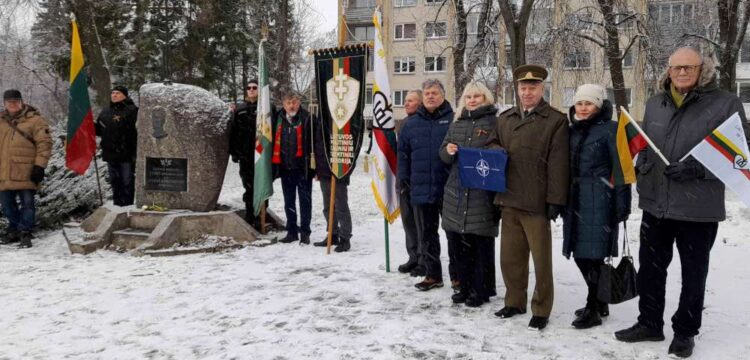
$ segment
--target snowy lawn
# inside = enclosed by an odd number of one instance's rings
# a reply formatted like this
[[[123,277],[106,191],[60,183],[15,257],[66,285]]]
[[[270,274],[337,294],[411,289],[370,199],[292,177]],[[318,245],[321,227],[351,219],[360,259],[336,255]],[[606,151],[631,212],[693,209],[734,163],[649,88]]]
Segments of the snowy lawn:
[[[140,258],[103,250],[87,256],[70,255],[60,232],[41,234],[31,250],[0,247],[0,359],[352,359],[664,359],[672,336],[669,319],[676,307],[680,285],[677,253],[668,278],[665,342],[629,344],[614,341],[612,332],[634,324],[637,314],[637,300],[611,307],[611,314],[601,327],[583,331],[572,329],[573,311],[585,303],[585,285],[574,263],[561,256],[561,221],[554,228],[555,303],[549,327],[539,334],[526,329],[530,314],[503,321],[492,314],[502,307],[503,284],[498,263],[498,296],[477,310],[451,304],[449,287],[422,293],[413,288],[416,279],[394,271],[406,258],[400,219],[391,229],[391,273],[385,273],[383,226],[372,199],[367,175],[358,168],[350,187],[350,203],[355,224],[352,252],[325,256],[323,248],[285,244],[248,248],[224,253],[155,258]],[[728,220],[720,224],[718,238],[713,251],[701,333],[696,340],[695,359],[750,359],[750,225],[750,213],[729,193]],[[230,165],[220,203],[240,207],[242,191],[235,163]],[[321,240],[325,233],[319,185],[314,182],[313,241]],[[629,220],[629,233],[636,258],[640,210]],[[279,183],[270,206],[283,217]],[[442,258],[447,277],[447,249],[443,242]]]

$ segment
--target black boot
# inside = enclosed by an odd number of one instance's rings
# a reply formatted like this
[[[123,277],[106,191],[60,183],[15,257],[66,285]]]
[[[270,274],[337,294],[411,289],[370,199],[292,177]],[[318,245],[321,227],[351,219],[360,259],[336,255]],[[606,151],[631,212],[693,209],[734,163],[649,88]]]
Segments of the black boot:
[[[609,315],[609,308],[607,303],[602,302],[598,302],[598,312],[601,318],[602,317],[608,317]],[[583,313],[586,308],[585,307],[583,308],[577,309],[574,313],[575,317],[580,317]]]
[[[333,250],[338,253],[349,251],[351,247],[350,240],[351,239],[340,239],[339,242],[338,246]]]
[[[602,321],[598,310],[590,307],[584,309],[581,315],[576,318],[571,325],[577,329],[587,329],[596,326],[601,325]]]
[[[300,240],[300,244],[310,244],[310,234],[301,234]]]
[[[318,242],[313,243],[313,246],[320,247],[327,247],[327,243],[328,241],[327,237],[322,240]],[[335,246],[339,244],[339,241],[338,236],[334,235],[333,235],[331,240],[332,242],[332,246]]]
[[[287,235],[283,238],[279,240],[278,241],[282,243],[291,243],[299,240],[297,236],[298,235],[294,235],[287,233]]]
[[[479,307],[485,303],[485,302],[489,302],[489,297],[484,297],[479,295],[475,292],[472,292],[468,297],[465,302],[466,307]]]
[[[668,350],[668,354],[678,356],[676,357],[685,358],[689,357],[692,355],[695,344],[692,336],[684,336],[676,334],[675,335],[670,345]]]
[[[415,260],[414,262],[410,261],[408,262],[398,266],[398,271],[401,273],[408,273],[412,271],[417,265],[417,263]]]
[[[636,323],[632,327],[615,332],[615,336],[617,340],[625,342],[659,341],[663,341],[665,338],[662,330],[645,326],[640,323]]]
[[[458,292],[453,294],[451,297],[453,303],[458,304],[466,302],[470,295],[468,289],[462,289]]]
[[[32,241],[33,235],[28,231],[22,231],[20,234],[19,245],[18,243],[18,248],[31,248],[32,244],[31,239]]]
[[[412,277],[416,277],[425,276],[426,274],[426,270],[424,266],[418,265],[411,270],[410,275]]]
[[[20,241],[20,234],[21,233],[16,230],[6,230],[6,231],[2,236],[0,239],[0,243],[3,244],[8,244],[15,243]]]

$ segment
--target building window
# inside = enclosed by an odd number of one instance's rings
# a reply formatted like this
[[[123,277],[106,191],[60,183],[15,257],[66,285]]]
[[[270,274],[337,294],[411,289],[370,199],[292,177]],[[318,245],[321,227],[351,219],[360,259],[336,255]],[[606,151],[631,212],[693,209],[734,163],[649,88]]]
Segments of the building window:
[[[629,50],[625,55],[622,60],[622,64],[623,68],[631,68],[633,65],[633,61],[632,50]],[[609,69],[610,67],[609,60],[607,56],[606,50],[605,49],[603,58],[604,60],[604,65],[605,69]]]
[[[394,57],[394,73],[399,74],[406,74],[415,72],[415,57]]]
[[[369,84],[367,86],[366,84],[365,104],[368,105],[372,105],[373,101],[373,85]]]
[[[438,5],[443,3],[445,1],[443,0],[424,0],[426,6],[427,5]]]
[[[408,90],[395,90],[393,96],[393,105],[397,107],[402,107],[404,106],[405,98],[408,92]]]
[[[586,69],[590,67],[591,63],[590,52],[586,51],[574,51],[576,52],[569,53],[565,55],[564,64],[565,69]]]
[[[694,8],[693,4],[673,3],[667,3],[663,4],[655,4],[649,5],[649,17],[660,24],[673,24],[686,23],[694,19]]]
[[[443,38],[447,36],[447,22],[431,22],[425,24],[425,38],[430,39]]]
[[[445,57],[427,56],[425,58],[425,72],[445,72]]]
[[[607,98],[611,101],[613,105],[618,105],[615,102],[614,89],[612,88],[607,88]],[[625,88],[626,99],[627,101],[628,106],[632,106],[632,98],[631,93],[632,95],[632,89],[630,88]]]
[[[750,104],[750,83],[738,83],[738,96],[743,103]]]
[[[369,48],[368,47],[367,64],[367,71],[370,72],[374,71],[374,58],[373,49]]]
[[[630,17],[633,15],[630,11],[626,11],[628,12],[615,14],[615,24],[618,24],[618,27],[624,30],[632,30],[637,19],[636,17]]]
[[[474,35],[474,34],[478,34],[479,23],[479,19],[480,15],[477,13],[472,13],[467,15],[467,34]]]
[[[402,7],[415,6],[417,1],[418,0],[394,0],[394,7]]]
[[[742,45],[741,50],[739,56],[739,62],[744,63],[750,63],[750,39],[748,39],[748,35],[746,35]]]
[[[399,24],[395,25],[395,33],[394,40],[412,40],[416,38],[416,24],[410,23],[412,24]]]
[[[353,8],[374,8],[376,5],[376,1],[374,0],[350,0],[350,7]]]
[[[360,41],[367,41],[375,39],[375,26],[355,26],[353,30],[354,37],[355,38],[351,40]]]
[[[572,88],[566,87],[565,89],[564,87],[563,100],[563,105],[566,106],[573,106],[575,103],[574,99],[575,97],[576,88]]]
[[[544,85],[544,89],[543,98],[549,103],[553,102],[552,101],[552,97],[551,84],[547,83],[545,84]]]

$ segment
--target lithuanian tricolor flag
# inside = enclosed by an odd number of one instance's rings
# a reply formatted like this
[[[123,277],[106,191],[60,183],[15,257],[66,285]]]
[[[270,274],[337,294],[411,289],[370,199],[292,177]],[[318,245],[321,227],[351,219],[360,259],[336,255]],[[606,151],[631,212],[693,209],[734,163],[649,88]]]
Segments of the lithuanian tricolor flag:
[[[66,143],[66,166],[75,173],[81,175],[85,173],[96,151],[95,130],[88,92],[87,77],[83,71],[84,61],[77,24],[73,19],[72,24],[71,58],[70,77],[69,108]]]
[[[624,111],[621,111],[618,121],[618,128],[616,136],[617,154],[613,168],[613,181],[614,185],[622,185],[635,183],[636,179],[633,159],[638,152],[647,147],[647,142],[645,139],[630,122]]]

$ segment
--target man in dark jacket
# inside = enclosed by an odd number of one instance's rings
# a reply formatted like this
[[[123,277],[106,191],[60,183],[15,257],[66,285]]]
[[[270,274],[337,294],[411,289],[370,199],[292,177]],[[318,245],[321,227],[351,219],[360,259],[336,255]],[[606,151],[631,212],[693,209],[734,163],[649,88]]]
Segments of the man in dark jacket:
[[[257,80],[252,80],[246,85],[244,101],[235,108],[234,115],[229,127],[230,137],[230,145],[229,149],[232,161],[239,163],[239,173],[245,191],[243,195],[243,201],[246,207],[246,213],[245,218],[247,222],[257,228],[261,226],[258,218],[254,216],[253,199],[253,192],[255,157],[257,111],[259,92]],[[274,112],[272,108],[272,117]]]
[[[514,107],[500,114],[490,142],[507,150],[509,159],[506,175],[506,192],[496,194],[494,204],[502,208],[501,245],[501,269],[506,288],[505,307],[495,314],[503,319],[526,312],[529,269],[529,252],[533,258],[536,282],[531,304],[533,315],[528,327],[533,330],[541,330],[546,327],[553,303],[552,249],[550,221],[558,217],[566,203],[568,186],[568,122],[566,116],[546,103],[543,98],[544,86],[543,81],[547,75],[546,69],[537,65],[524,65],[513,70],[521,105]]]
[[[402,188],[400,182],[397,182],[397,190],[399,194],[400,213],[405,235],[405,243],[409,260],[405,263],[398,266],[398,271],[402,273],[410,273],[411,276],[425,276],[425,270],[424,265],[419,263],[420,256],[420,252],[415,222],[410,199],[410,188]],[[404,101],[404,109],[408,117],[396,123],[396,131],[399,136],[402,127],[409,117],[415,114],[422,102],[422,93],[420,89],[408,91]]]
[[[283,108],[275,117],[274,125],[275,127],[272,160],[275,175],[281,179],[285,207],[287,235],[279,242],[288,243],[299,240],[303,244],[309,244],[312,200],[311,196],[314,171],[310,169],[310,156],[311,142],[310,135],[312,119],[310,113],[305,109],[301,107],[300,97],[297,93],[290,92],[283,97]],[[297,224],[296,198],[299,194],[300,225]]]
[[[112,188],[114,205],[121,206],[128,206],[133,204],[135,191],[135,177],[134,173],[137,150],[137,130],[136,125],[138,108],[128,96],[128,89],[122,85],[113,87],[111,94],[111,102],[109,107],[102,110],[95,124],[96,135],[101,138],[100,144],[102,151],[103,160],[107,162],[109,173],[109,180]]]
[[[420,290],[425,291],[443,286],[440,258],[439,227],[440,210],[444,186],[448,176],[448,166],[439,159],[439,150],[454,115],[452,107],[445,99],[445,91],[441,81],[434,79],[429,79],[422,85],[423,103],[418,109],[416,114],[409,117],[401,130],[398,146],[398,176],[401,188],[410,188],[411,199],[420,247],[422,251],[420,263],[425,265],[426,275],[423,281],[415,285]]]
[[[643,210],[641,230],[638,282],[640,315],[635,326],[614,333],[617,339],[624,342],[661,341],[665,339],[663,331],[667,269],[671,261],[675,243],[679,254],[682,271],[682,287],[677,310],[672,318],[674,336],[668,352],[679,357],[691,356],[694,346],[693,337],[698,334],[701,325],[705,288],[709,265],[710,251],[715,240],[719,221],[725,220],[724,184],[693,157],[680,161],[690,150],[737,111],[741,117],[746,135],[750,132],[741,101],[733,94],[718,89],[713,61],[690,48],[680,48],[671,55],[667,72],[662,84],[663,91],[647,101],[642,129],[671,164],[666,165],[650,147],[639,153],[636,169],[638,176],[639,207]]]
[[[350,182],[350,174],[341,179],[335,178],[336,183],[334,203],[334,214],[332,230],[332,245],[336,245],[334,252],[344,252],[349,250],[351,246],[352,228],[352,224],[351,215],[348,203],[348,186]],[[315,153],[315,178],[319,181],[323,199],[323,214],[328,224],[329,217],[331,190],[331,180],[335,177],[331,171],[327,154],[324,143],[325,139],[324,130],[320,119],[314,119],[314,139],[313,141]],[[313,244],[314,246],[323,247],[327,246],[327,236],[326,238]],[[350,171],[354,171],[353,167]]]

